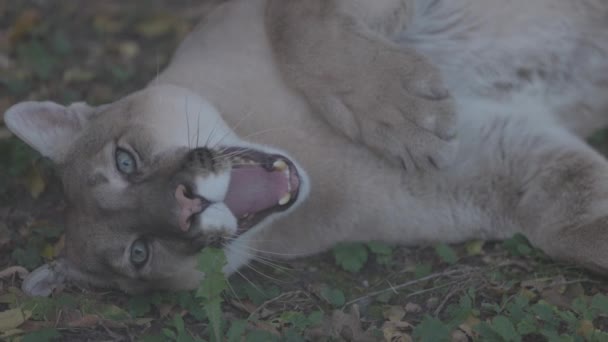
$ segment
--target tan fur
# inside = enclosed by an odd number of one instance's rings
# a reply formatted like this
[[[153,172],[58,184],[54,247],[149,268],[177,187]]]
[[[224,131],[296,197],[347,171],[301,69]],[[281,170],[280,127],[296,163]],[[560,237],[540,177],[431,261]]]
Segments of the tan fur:
[[[64,258],[38,270],[23,284],[29,294],[47,294],[54,284],[67,280],[121,288],[129,292],[196,287],[201,275],[195,271],[196,254],[210,236],[234,236],[235,228],[229,218],[206,210],[197,226],[181,232],[176,222],[178,206],[173,195],[176,185],[199,178],[201,197],[219,189],[234,158],[221,147],[238,146],[286,156],[297,164],[303,184],[295,205],[285,212],[274,214],[226,245],[228,275],[257,255],[295,257],[321,252],[338,242],[378,240],[410,245],[440,241],[450,243],[474,238],[501,239],[520,231],[553,257],[574,261],[605,273],[608,269],[606,217],[608,213],[608,162],[584,143],[580,136],[608,122],[606,93],[608,81],[608,6],[602,1],[540,0],[480,0],[350,1],[232,0],[214,9],[178,49],[171,64],[145,89],[110,105],[94,108],[78,106],[66,108],[48,103],[20,103],[8,111],[4,120],[16,134],[59,164],[71,207]],[[140,154],[141,174],[125,177],[115,170],[115,142]],[[151,258],[141,269],[132,267],[128,254],[134,242],[143,236],[150,240]],[[198,167],[186,163],[187,157],[203,145],[215,158],[200,157]],[[209,173],[209,161],[220,158],[222,166]],[[454,98],[444,96],[443,83]]]

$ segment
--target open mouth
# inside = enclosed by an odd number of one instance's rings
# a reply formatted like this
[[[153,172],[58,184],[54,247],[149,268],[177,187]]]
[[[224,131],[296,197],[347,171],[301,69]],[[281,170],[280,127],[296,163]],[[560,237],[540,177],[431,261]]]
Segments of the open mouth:
[[[222,150],[222,154],[230,161],[232,165],[230,181],[224,202],[238,221],[238,230],[237,234],[241,234],[257,224],[269,215],[289,209],[297,200],[301,183],[300,177],[294,163],[284,156],[276,154],[269,154],[247,148],[230,147]]]

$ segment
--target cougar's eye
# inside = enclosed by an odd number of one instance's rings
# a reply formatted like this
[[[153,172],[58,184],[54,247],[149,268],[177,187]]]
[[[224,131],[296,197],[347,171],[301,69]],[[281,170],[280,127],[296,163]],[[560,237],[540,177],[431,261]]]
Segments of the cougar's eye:
[[[137,167],[135,159],[132,154],[125,150],[120,148],[116,150],[115,156],[116,166],[119,171],[124,174],[128,175],[132,174],[136,171]]]
[[[141,239],[137,240],[132,244],[130,254],[130,260],[132,264],[136,267],[140,267],[144,265],[147,261],[149,254],[147,242]]]

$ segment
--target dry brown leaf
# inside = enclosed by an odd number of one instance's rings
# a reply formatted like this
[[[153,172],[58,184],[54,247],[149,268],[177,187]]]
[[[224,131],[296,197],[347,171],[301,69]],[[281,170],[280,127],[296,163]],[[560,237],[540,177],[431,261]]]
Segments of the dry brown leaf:
[[[250,327],[251,325],[254,329],[267,331],[268,332],[276,336],[280,336],[280,334],[278,330],[271,324],[267,322],[263,321],[256,320],[252,320],[251,322],[250,320]]]
[[[412,341],[410,334],[413,328],[410,324],[404,321],[388,321],[383,324],[382,329],[383,334],[386,341],[393,342],[408,342]]]
[[[29,274],[29,271],[23,267],[19,266],[12,266],[0,271],[0,278],[5,278],[12,277],[16,275],[17,275],[22,279],[27,275]]]
[[[11,44],[15,44],[31,31],[36,25],[39,21],[41,16],[39,11],[35,9],[28,9],[20,14],[10,30],[8,37]]]
[[[411,313],[415,314],[416,313],[420,313],[422,310],[421,306],[415,303],[407,303],[405,306],[405,310],[407,313]]]
[[[450,336],[450,341],[453,342],[468,342],[470,339],[468,335],[464,332],[460,330],[453,330]]]
[[[96,327],[99,323],[101,321],[99,316],[92,314],[86,314],[79,318],[69,322],[67,322],[67,326],[69,327],[78,328],[87,328]]]
[[[472,338],[476,336],[475,332],[475,328],[481,321],[476,317],[472,315],[469,315],[465,321],[461,324],[460,324],[458,328],[468,336]]]
[[[162,318],[166,317],[171,313],[175,306],[174,304],[166,303],[162,303],[157,306],[157,307],[160,317]]]
[[[592,321],[586,320],[581,320],[577,329],[577,334],[582,336],[585,337],[589,337],[594,333],[595,329]]]

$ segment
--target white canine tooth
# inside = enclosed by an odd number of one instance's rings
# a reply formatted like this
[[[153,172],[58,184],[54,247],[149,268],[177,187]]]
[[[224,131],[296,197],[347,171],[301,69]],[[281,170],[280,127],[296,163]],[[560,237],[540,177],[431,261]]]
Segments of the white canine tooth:
[[[291,199],[291,195],[290,193],[286,193],[279,201],[278,204],[282,206],[283,205],[287,204],[290,200]]]
[[[288,166],[285,161],[279,159],[273,163],[273,167],[275,171],[283,171],[287,169],[288,167]]]

